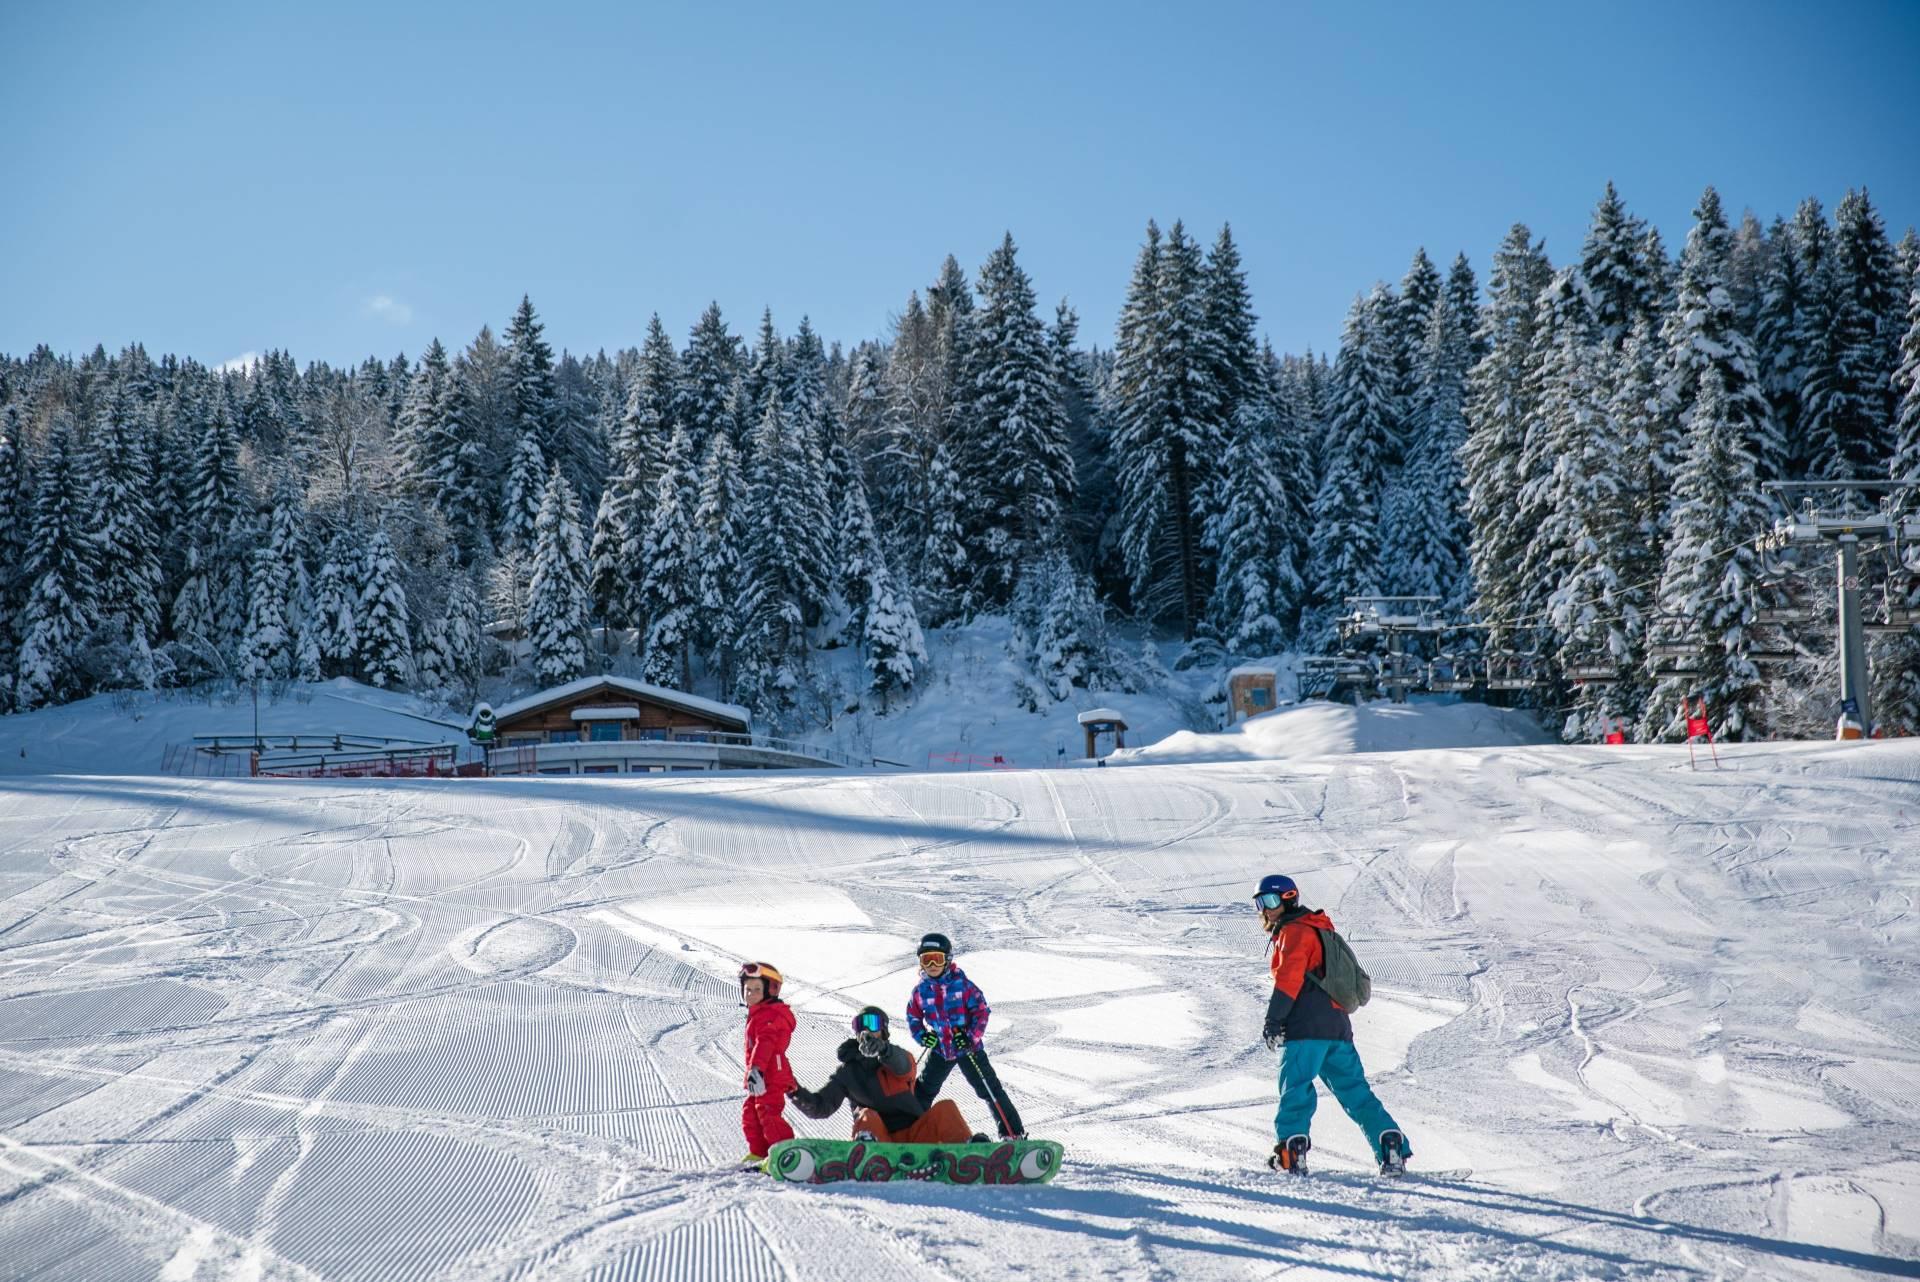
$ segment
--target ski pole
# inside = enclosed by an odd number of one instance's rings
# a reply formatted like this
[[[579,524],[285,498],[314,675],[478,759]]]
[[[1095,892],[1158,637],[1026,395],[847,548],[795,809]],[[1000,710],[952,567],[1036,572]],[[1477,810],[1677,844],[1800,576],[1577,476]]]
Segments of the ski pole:
[[[977,1076],[980,1093],[986,1097],[998,1116],[1003,1133],[1010,1138],[1013,1132],[1005,1111],[996,1095],[987,1086],[987,1080],[970,1048],[965,1053]]]

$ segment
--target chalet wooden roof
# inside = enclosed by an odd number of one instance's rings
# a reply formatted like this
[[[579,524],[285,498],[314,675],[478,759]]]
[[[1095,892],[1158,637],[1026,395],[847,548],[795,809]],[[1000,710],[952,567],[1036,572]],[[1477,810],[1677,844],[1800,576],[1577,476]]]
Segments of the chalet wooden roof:
[[[609,692],[709,719],[722,728],[746,732],[750,727],[751,715],[748,709],[661,686],[608,674],[580,678],[572,682],[543,690],[495,708],[496,725],[558,705]]]

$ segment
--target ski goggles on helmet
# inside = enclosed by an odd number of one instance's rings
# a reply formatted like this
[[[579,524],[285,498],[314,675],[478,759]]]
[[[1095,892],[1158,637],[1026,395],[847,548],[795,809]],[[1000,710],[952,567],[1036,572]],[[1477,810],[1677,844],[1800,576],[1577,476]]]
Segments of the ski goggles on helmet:
[[[1297,899],[1297,895],[1285,895],[1274,892],[1266,892],[1255,896],[1254,901],[1260,909],[1270,911],[1280,909]]]
[[[782,982],[782,977],[779,971],[769,964],[750,962],[742,965],[739,971],[739,979],[743,981],[750,978],[759,978],[776,984]]]
[[[885,1031],[886,1018],[883,1014],[876,1012],[866,1012],[857,1016],[855,1020],[856,1031],[862,1032],[879,1033]]]
[[[919,954],[918,960],[922,966],[944,965],[947,960],[947,955],[937,951],[930,951]]]

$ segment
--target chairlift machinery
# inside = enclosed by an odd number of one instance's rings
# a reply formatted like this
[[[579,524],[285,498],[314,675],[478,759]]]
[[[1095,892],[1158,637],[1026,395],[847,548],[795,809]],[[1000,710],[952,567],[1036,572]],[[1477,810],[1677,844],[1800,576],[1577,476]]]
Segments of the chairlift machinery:
[[[1889,599],[1880,619],[1868,622],[1862,610],[1861,552],[1885,549],[1893,565],[1904,566],[1906,548],[1920,540],[1920,515],[1912,506],[1920,481],[1880,481],[1769,482],[1762,488],[1788,508],[1796,496],[1801,506],[1777,520],[1762,549],[1821,546],[1834,549],[1837,561],[1841,731],[1870,736],[1874,728],[1865,639],[1867,634],[1903,632],[1915,625],[1914,611]],[[1878,494],[1877,511],[1868,507],[1868,494]]]
[[[1425,684],[1429,691],[1444,693],[1457,693],[1470,692],[1478,683],[1473,670],[1474,660],[1469,656],[1443,651],[1427,664]]]
[[[1433,635],[1450,629],[1438,612],[1442,599],[1436,596],[1361,595],[1344,598],[1350,613],[1337,621],[1342,639],[1350,642],[1357,637],[1386,637],[1387,651],[1379,683],[1390,692],[1395,703],[1406,703],[1408,692],[1421,684],[1420,677],[1426,675],[1426,668],[1406,653],[1405,642],[1408,635]]]

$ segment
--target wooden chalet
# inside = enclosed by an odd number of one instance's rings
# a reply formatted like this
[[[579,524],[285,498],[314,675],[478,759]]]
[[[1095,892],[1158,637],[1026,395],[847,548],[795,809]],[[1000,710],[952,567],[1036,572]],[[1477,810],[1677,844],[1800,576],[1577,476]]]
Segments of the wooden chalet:
[[[745,708],[622,677],[600,674],[543,690],[495,709],[495,743],[506,748],[601,742],[695,739],[710,735],[744,735],[750,733],[750,715]]]

